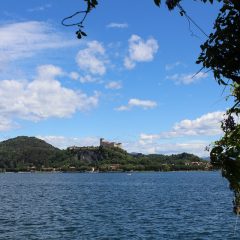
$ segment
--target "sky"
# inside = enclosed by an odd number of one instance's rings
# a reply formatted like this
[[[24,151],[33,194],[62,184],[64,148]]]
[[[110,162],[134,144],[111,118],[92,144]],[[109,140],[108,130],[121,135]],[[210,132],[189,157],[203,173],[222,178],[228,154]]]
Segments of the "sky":
[[[42,139],[55,146],[63,149],[69,146],[99,146],[99,138],[123,143],[123,148],[129,152],[168,154],[174,154],[185,152],[196,154],[203,157],[209,155],[204,148],[221,137],[220,123],[227,108],[231,107],[231,100],[226,101],[229,92],[218,85],[210,71],[204,70],[194,77],[193,76],[202,66],[194,64],[200,52],[200,46],[207,38],[201,31],[179,14],[178,8],[170,12],[164,4],[159,8],[155,6],[153,0],[120,0],[99,1],[99,5],[87,17],[84,23],[84,30],[88,36],[80,40],[76,38],[77,27],[65,27],[61,25],[62,19],[86,8],[83,0],[24,0],[20,1],[10,0],[2,0],[1,4],[0,25],[0,141],[19,136],[34,136]],[[211,33],[220,5],[203,4],[199,1],[182,0],[182,6],[191,17],[207,34]],[[72,21],[78,21],[82,17],[77,17]]]

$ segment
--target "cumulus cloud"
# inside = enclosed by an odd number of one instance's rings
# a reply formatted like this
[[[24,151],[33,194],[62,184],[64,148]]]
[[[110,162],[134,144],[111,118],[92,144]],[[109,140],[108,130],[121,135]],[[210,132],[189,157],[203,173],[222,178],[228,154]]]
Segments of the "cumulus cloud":
[[[196,119],[192,120],[187,119],[183,120],[178,123],[176,123],[171,131],[165,134],[163,132],[162,136],[170,137],[173,136],[181,136],[190,135],[188,136],[204,135],[211,136],[218,135],[222,133],[222,131],[220,127],[221,126],[221,122],[224,118],[224,113],[226,112],[220,111],[216,111],[218,112],[207,113]]]
[[[0,65],[3,66],[9,62],[15,60],[33,56],[35,54],[40,51],[50,49],[55,49],[70,46],[76,43],[76,41],[72,41],[67,40],[60,34],[56,32],[50,24],[43,22],[31,21],[26,22],[22,22],[7,24],[0,25],[0,34],[1,38],[0,45]]]
[[[172,80],[173,81],[177,84],[181,84],[188,85],[196,82],[200,80],[201,79],[207,78],[208,76],[208,74],[201,72],[196,75],[194,74],[196,73],[182,74],[174,74],[166,77],[166,79]]]
[[[67,147],[74,146],[80,146],[78,147],[87,146],[99,146],[99,138],[95,137],[74,137],[56,136],[36,136],[36,137],[41,139],[58,148],[62,149],[66,149]]]
[[[210,143],[206,141],[193,141],[177,143],[178,142],[172,143],[167,143],[155,142],[139,140],[140,141],[132,142],[127,142],[123,144],[123,145],[128,152],[138,152],[146,154],[164,154],[168,155],[173,154],[177,154],[185,152],[194,154],[203,157],[209,155],[205,150],[206,146]]]
[[[226,112],[220,111],[215,112],[209,113],[203,115],[198,118],[192,120],[188,119],[183,120],[175,124],[170,131],[162,132],[155,134],[148,134],[144,133],[140,134],[138,141],[133,144],[129,144],[128,146],[131,151],[138,151],[147,153],[151,153],[174,154],[184,152],[192,153],[201,156],[207,156],[208,154],[205,150],[206,146],[210,144],[210,142],[201,140],[194,140],[190,141],[182,140],[179,142],[178,137],[185,138],[194,137],[200,138],[204,136],[216,136],[222,134],[222,131],[220,125],[221,125],[220,121],[224,119],[224,113]]]
[[[153,60],[154,58],[154,56],[157,52],[159,47],[158,44],[157,40],[153,39],[155,38],[150,38],[145,41],[139,36],[137,35],[132,35],[128,42],[129,42],[128,56],[126,58],[125,56],[124,65],[127,69],[133,69],[136,65],[137,62],[148,62]]]
[[[45,65],[38,67],[36,78],[32,81],[4,80],[0,81],[0,114],[6,118],[11,123],[12,119],[16,119],[18,118],[37,121],[53,117],[61,118],[68,117],[78,111],[85,111],[97,106],[99,95],[97,92],[92,96],[88,96],[82,92],[73,90],[62,86],[60,82],[55,78],[64,74],[61,68],[51,65]]]
[[[37,69],[38,77],[36,77],[40,80],[50,79],[54,79],[55,77],[64,75],[64,74],[63,70],[59,67],[49,64],[50,65],[42,65],[37,67]]]
[[[144,133],[140,134],[140,139],[143,141],[153,141],[159,139],[174,138],[190,136],[214,136],[222,134],[221,126],[221,122],[224,118],[224,113],[226,112],[221,111],[218,111],[214,112],[205,114],[198,118],[193,120],[186,119],[176,123],[170,131],[162,132],[158,134],[146,134]]]
[[[76,57],[76,61],[80,69],[88,73],[95,75],[104,75],[106,71],[106,60],[105,49],[102,44],[97,41],[92,41],[87,43],[87,48],[84,49],[79,51]]]
[[[123,29],[124,28],[128,28],[128,24],[126,23],[119,23],[111,22],[113,23],[109,23],[107,26],[107,28],[119,28]]]
[[[112,81],[108,83],[105,85],[106,90],[107,89],[112,89],[117,90],[122,88],[122,86],[121,82],[117,81]]]
[[[151,109],[157,106],[157,103],[155,101],[147,100],[142,100],[133,98],[129,100],[127,105],[123,105],[115,109],[118,111],[125,111],[130,110],[135,107],[139,107],[145,109],[145,110],[147,109]]]

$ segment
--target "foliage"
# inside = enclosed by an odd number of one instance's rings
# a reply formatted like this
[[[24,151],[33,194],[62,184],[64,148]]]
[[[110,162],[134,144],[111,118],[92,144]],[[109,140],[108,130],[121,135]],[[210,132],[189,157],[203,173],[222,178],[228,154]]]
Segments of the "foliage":
[[[230,86],[231,90],[230,96],[233,97],[234,104],[226,113],[226,117],[222,122],[222,128],[224,135],[220,140],[213,143],[210,154],[211,162],[214,166],[222,169],[222,175],[227,178],[230,184],[230,189],[234,190],[234,212],[238,214],[240,213],[240,125],[235,120],[240,112],[240,46],[240,1],[232,0],[224,1],[218,0],[218,2],[224,2],[215,21],[214,28],[214,32],[209,35],[207,41],[201,45],[201,52],[196,62],[198,64],[202,64],[202,69],[206,68],[212,71],[215,79],[219,85]],[[179,4],[182,0],[170,0],[165,2],[170,10],[177,6],[181,10],[180,14],[188,17],[186,13]],[[159,6],[161,1],[159,0],[154,0],[155,4]],[[213,0],[202,0],[204,3],[208,2],[213,3]]]
[[[83,30],[84,26],[83,24],[88,14],[98,5],[98,1],[96,0],[84,0],[86,3],[86,8],[85,10],[76,12],[70,16],[65,18],[62,20],[62,24],[65,26],[77,26],[78,28],[78,30],[76,32],[77,38],[80,39],[83,37],[86,37],[87,35]],[[78,15],[83,15],[82,20],[79,22],[70,22],[68,21]]]
[[[199,57],[197,63],[201,63],[205,68],[209,68],[213,71],[215,79],[221,84],[226,85],[229,79],[236,83],[240,84],[239,68],[240,56],[240,50],[239,46],[240,34],[239,22],[240,14],[240,2],[234,3],[230,1],[226,1],[221,8],[214,25],[215,32],[210,34],[208,40],[201,46],[202,52]]]
[[[159,171],[182,170],[205,170],[208,165],[208,163],[194,155],[185,153],[170,156],[154,154],[150,155],[137,154],[137,155],[127,153],[124,149],[109,147],[78,147],[74,149],[60,150],[41,140],[33,137],[18,137],[0,143],[0,171],[32,171],[36,170],[43,171],[51,171],[54,169],[64,171],[91,171],[93,167],[97,170],[102,171],[129,171],[133,170],[138,171]]]
[[[215,32],[210,34],[208,39],[201,47],[202,51],[196,63],[201,63],[204,67],[212,70],[215,78],[220,85],[229,85],[231,88],[231,95],[234,100],[234,104],[226,113],[226,118],[222,122],[222,128],[224,135],[220,140],[215,142],[212,146],[210,154],[212,164],[221,168],[222,170],[222,175],[227,178],[230,184],[230,188],[234,191],[235,198],[234,199],[234,210],[238,215],[240,212],[240,124],[234,119],[238,119],[238,115],[240,112],[240,50],[239,46],[240,42],[240,1],[225,1],[216,19],[214,27]]]
[[[216,80],[219,85],[227,86],[231,86],[231,95],[234,100],[234,104],[226,113],[226,117],[222,122],[222,128],[224,135],[220,140],[213,143],[210,154],[211,162],[214,166],[222,169],[222,175],[227,178],[230,184],[230,189],[234,191],[234,212],[240,215],[240,125],[235,120],[240,112],[240,32],[240,1],[232,0],[224,1],[218,0],[218,2],[224,2],[215,21],[214,28],[214,32],[209,35],[207,41],[200,46],[202,51],[199,56],[196,62],[198,64],[202,64],[202,69],[206,68],[212,71]],[[170,0],[165,2],[170,10],[177,6],[181,9],[179,4],[181,0]],[[160,0],[153,0],[158,7],[161,2]],[[213,0],[202,0],[204,3],[207,2],[213,3]],[[187,16],[185,11],[181,10],[180,14]]]
[[[43,165],[48,166],[51,162],[54,157],[60,152],[60,150],[41,140],[34,137],[19,137],[7,140],[0,143],[0,168],[3,168],[7,170],[17,169],[22,170],[26,169],[29,166],[35,165],[38,169]]]
[[[91,11],[96,8],[98,4],[98,0],[84,0],[84,1],[86,4],[85,10],[80,10],[69,16],[64,18],[62,21],[62,25],[66,26],[67,27],[77,26],[78,28],[77,32],[76,30],[76,35],[78,39],[82,39],[82,38],[87,36],[86,32],[83,31],[84,25],[83,25],[86,18]],[[183,0],[166,0],[165,3],[167,6],[169,10],[173,10],[177,6],[180,10],[181,17],[182,16],[187,13],[181,8],[180,3]],[[73,21],[73,17],[74,18],[79,15],[83,17],[82,18],[81,21]],[[161,3],[161,0],[153,0],[156,6],[160,7]],[[205,3],[208,2],[213,3],[213,0],[199,0]],[[220,2],[223,0],[218,0],[216,1]]]

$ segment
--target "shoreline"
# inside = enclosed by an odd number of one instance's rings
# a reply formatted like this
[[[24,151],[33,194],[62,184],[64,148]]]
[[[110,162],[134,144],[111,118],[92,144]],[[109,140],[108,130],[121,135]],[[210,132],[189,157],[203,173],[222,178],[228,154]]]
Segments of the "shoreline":
[[[177,170],[169,171],[156,171],[152,170],[144,171],[93,171],[95,172],[89,171],[10,171],[0,172],[0,174],[32,174],[47,173],[51,174],[58,173],[64,173],[62,174],[69,173],[74,173],[72,174],[79,173],[87,173],[91,174],[104,173],[125,173],[129,174],[138,173],[155,173],[180,172],[211,172],[220,171],[216,169],[210,169],[204,170],[200,169],[198,170],[183,170],[175,171]]]

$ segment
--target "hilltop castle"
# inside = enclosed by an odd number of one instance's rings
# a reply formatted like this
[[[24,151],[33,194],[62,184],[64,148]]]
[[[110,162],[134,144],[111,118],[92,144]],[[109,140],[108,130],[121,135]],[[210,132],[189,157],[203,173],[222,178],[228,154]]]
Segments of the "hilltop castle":
[[[122,148],[122,144],[121,143],[111,142],[105,141],[104,138],[100,138],[100,146],[107,147],[113,147]]]
[[[122,148],[122,143],[112,142],[110,142],[103,139],[105,138],[100,138],[100,146],[105,147],[115,147],[123,149]],[[81,149],[85,147],[73,146],[71,146],[67,148],[67,150],[76,151],[80,150]],[[86,147],[84,148],[88,148],[90,147]]]

